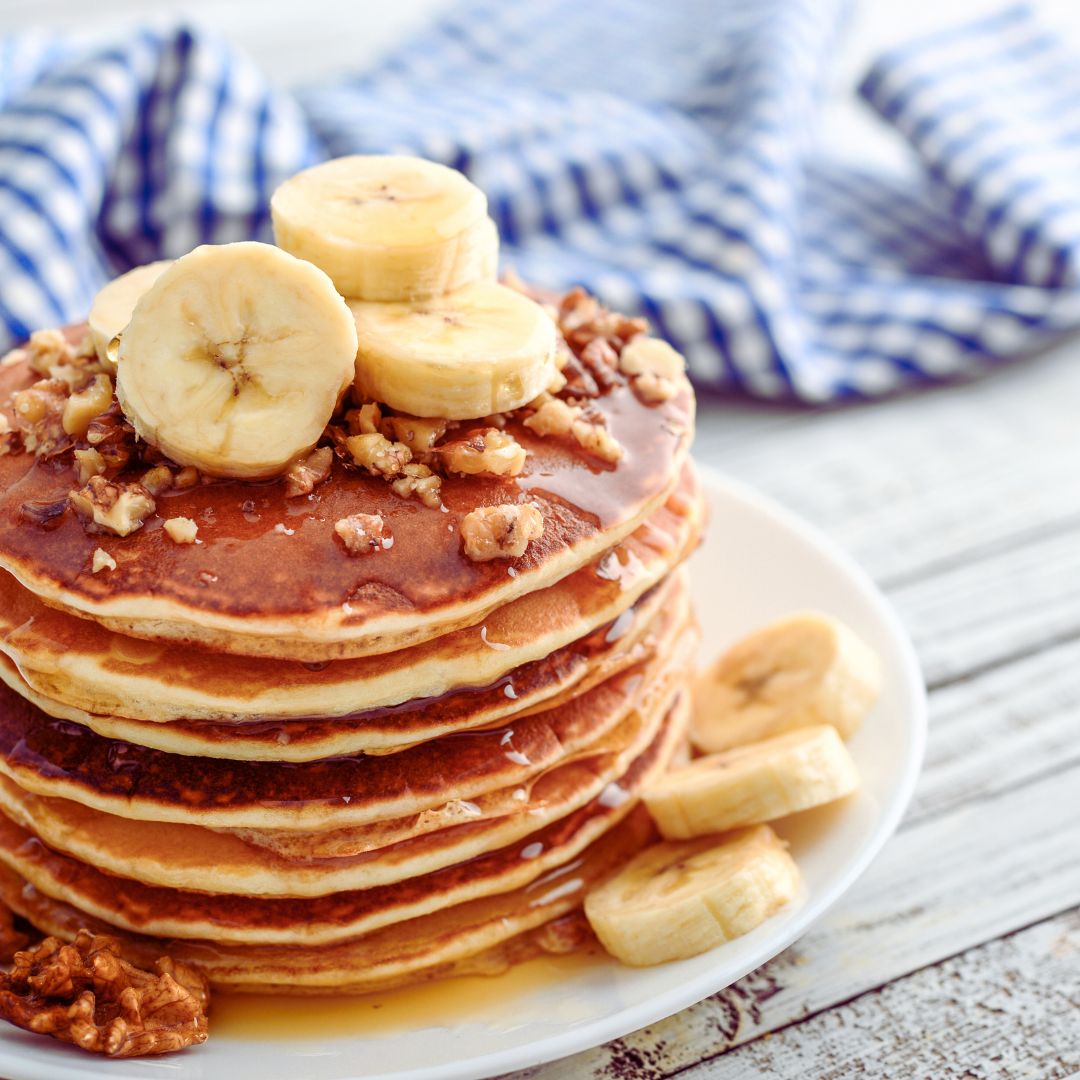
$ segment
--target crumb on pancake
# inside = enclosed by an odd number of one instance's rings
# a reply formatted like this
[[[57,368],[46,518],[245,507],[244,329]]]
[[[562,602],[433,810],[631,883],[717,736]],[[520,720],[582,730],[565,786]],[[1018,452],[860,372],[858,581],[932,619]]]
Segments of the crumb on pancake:
[[[357,513],[337,521],[334,528],[335,533],[342,542],[350,555],[358,556],[389,549],[393,543],[393,537],[380,515]]]
[[[624,449],[607,430],[599,419],[590,418],[584,408],[546,394],[535,400],[536,411],[524,420],[524,425],[540,436],[572,436],[582,449],[611,464],[616,464],[624,455]]]
[[[117,940],[107,935],[95,935],[84,928],[70,945],[50,936],[30,950],[16,952],[11,972],[0,973],[0,1016],[24,1030],[48,1035],[91,1052],[121,1059],[173,1052],[205,1041],[208,1035],[207,1008],[209,993],[206,978],[194,968],[162,956],[149,973],[121,959]]]
[[[115,559],[107,552],[103,549],[99,547],[94,551],[91,569],[95,575],[103,570],[114,570],[118,567]]]
[[[195,521],[187,517],[178,516],[164,521],[164,530],[173,542],[180,545],[190,545],[196,543],[198,531],[198,526]]]
[[[544,530],[543,518],[538,508],[528,503],[478,507],[465,516],[460,529],[466,555],[474,561],[487,561],[497,558],[519,557],[524,554],[529,544],[540,537]]]
[[[103,476],[93,476],[83,488],[69,493],[68,500],[88,532],[106,532],[124,538],[141,527],[146,519],[155,512],[156,506],[153,496],[141,483],[110,481]]]

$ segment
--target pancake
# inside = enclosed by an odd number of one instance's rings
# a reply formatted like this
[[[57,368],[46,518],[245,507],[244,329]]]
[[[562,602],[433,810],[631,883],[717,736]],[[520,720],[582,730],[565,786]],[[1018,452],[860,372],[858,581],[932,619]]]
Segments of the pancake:
[[[353,755],[300,763],[242,762],[167,754],[131,743],[106,739],[79,725],[52,718],[6,687],[0,688],[0,772],[30,793],[67,799],[123,818],[196,824],[206,827],[311,830],[358,825],[408,815],[445,805],[452,798],[468,799],[529,780],[612,730],[635,705],[638,686],[648,686],[668,664],[668,658],[660,654],[648,663],[621,673],[566,703],[495,728],[450,734],[388,755]]]
[[[598,798],[605,804],[622,804],[629,796],[621,782],[631,763],[653,742],[663,721],[676,680],[683,680],[689,668],[684,664],[672,668],[654,684],[611,732],[519,787],[506,788],[468,803],[473,813],[446,813],[448,807],[391,823],[393,830],[379,830],[380,823],[339,831],[316,852],[317,833],[283,832],[281,846],[274,845],[275,833],[261,833],[262,844],[254,845],[234,833],[213,831],[195,825],[127,820],[68,801],[31,795],[0,776],[0,810],[52,848],[106,872],[150,885],[256,896],[316,896],[395,883],[477,857],[519,841]]]
[[[43,931],[71,941],[81,927],[116,936],[127,959],[147,967],[163,954],[201,967],[215,987],[266,993],[368,993],[450,974],[496,971],[545,947],[542,934],[522,942],[523,935],[550,926],[557,945],[562,932],[553,921],[579,908],[587,891],[604,881],[656,835],[646,811],[640,805],[623,821],[582,852],[577,859],[539,877],[523,888],[459,905],[345,942],[326,946],[233,946],[207,941],[165,939],[123,931],[33,887],[16,872],[0,864],[0,900]]]
[[[316,665],[214,654],[193,646],[171,646],[135,641],[90,622],[49,610],[7,576],[0,575],[0,649],[16,663],[25,682],[41,696],[87,714],[160,722],[194,719],[239,720],[348,716],[417,699],[436,698],[463,687],[489,687],[518,666],[542,660],[618,617],[669,573],[697,541],[703,514],[696,476],[687,468],[676,494],[614,551],[549,588],[528,594],[490,613],[484,622],[391,654]],[[440,721],[441,706],[421,701],[415,709],[361,719],[349,749],[378,749],[407,744],[466,725],[454,708]],[[497,687],[489,698],[506,698],[504,687]]]
[[[682,593],[686,588],[678,572],[648,592],[625,614],[545,658],[517,668],[492,685],[343,716],[267,721],[176,720],[165,723],[94,714],[58,702],[30,688],[12,661],[0,650],[0,681],[51,716],[81,724],[106,737],[172,753],[234,760],[301,761],[360,753],[388,754],[442,734],[490,726],[508,718],[556,707],[618,673],[649,659],[656,652],[657,612],[669,602],[674,590]]]
[[[220,481],[162,495],[158,515],[126,538],[107,537],[104,544],[119,565],[108,573],[91,573],[92,556],[104,538],[88,535],[70,510],[36,526],[23,513],[24,504],[56,504],[79,485],[68,454],[39,459],[23,451],[0,456],[0,565],[45,602],[138,638],[199,643],[217,651],[309,661],[392,652],[478,621],[493,609],[572,574],[634,531],[674,490],[692,439],[694,402],[690,384],[682,378],[676,398],[655,406],[641,403],[622,375],[613,371],[606,385],[589,388],[589,405],[627,452],[617,466],[602,464],[569,439],[534,435],[516,414],[507,414],[506,429],[529,453],[523,472],[514,478],[446,477],[438,510],[394,494],[387,483],[334,461],[332,476],[308,497],[286,499],[284,482]],[[520,500],[533,502],[543,515],[545,531],[520,558],[477,562],[463,555],[460,523],[475,507]],[[334,536],[334,522],[354,513],[379,514],[394,536],[393,548],[363,559],[352,558]],[[10,421],[9,395],[32,384],[39,377],[21,360],[0,369],[0,405]],[[188,516],[199,524],[200,545],[175,545],[160,527],[164,517]],[[70,330],[73,341],[85,330]]]
[[[580,809],[529,835],[527,844],[517,843],[471,860],[390,885],[305,898],[275,898],[222,895],[162,888],[108,875],[87,864],[53,851],[5,816],[0,815],[0,860],[42,893],[64,901],[122,930],[165,937],[207,939],[217,943],[272,944],[324,944],[344,941],[477,899],[522,888],[548,872],[564,866],[635,810],[641,791],[668,767],[672,754],[684,738],[689,703],[680,687],[663,710],[666,715],[658,735],[618,780],[623,796],[616,801],[599,796]]]

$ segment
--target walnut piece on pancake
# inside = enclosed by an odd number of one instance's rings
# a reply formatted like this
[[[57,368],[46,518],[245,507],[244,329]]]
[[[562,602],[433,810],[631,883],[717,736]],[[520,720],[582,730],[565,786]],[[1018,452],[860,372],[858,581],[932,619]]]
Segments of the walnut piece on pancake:
[[[479,507],[467,514],[461,523],[460,530],[466,555],[474,561],[487,561],[498,558],[520,557],[524,554],[529,544],[544,533],[544,521],[539,509],[528,502]]]
[[[586,410],[582,407],[548,395],[543,395],[532,404],[537,410],[523,421],[525,426],[540,436],[570,436],[587,452],[610,464],[616,464],[624,455],[624,449],[599,420],[590,418]]]
[[[646,404],[656,404],[671,399],[678,391],[678,383],[685,371],[685,360],[670,344],[660,339],[640,335],[627,342],[618,358],[619,369],[630,378],[633,389]]]
[[[74,441],[64,428],[63,419],[68,397],[68,387],[58,380],[45,379],[14,395],[12,402],[15,424],[20,432],[24,449],[40,457],[51,457],[69,448]]]
[[[113,397],[113,382],[108,374],[96,374],[84,389],[70,393],[65,403],[62,418],[62,424],[66,434],[79,440],[85,437],[91,421],[109,408]]]
[[[405,467],[412,459],[411,451],[402,443],[392,442],[379,432],[373,432],[347,437],[345,442],[355,464],[375,476],[382,476],[389,479],[402,475]]]
[[[450,421],[434,418],[420,418],[404,415],[396,415],[383,418],[379,429],[387,438],[405,445],[416,458],[430,454],[436,443],[446,434]]]
[[[166,533],[175,544],[182,545],[191,545],[196,543],[198,532],[198,525],[192,518],[179,516],[165,521],[163,526]]]
[[[91,570],[95,575],[103,570],[113,570],[117,569],[117,564],[115,559],[107,552],[103,549],[99,547],[95,551],[92,558]]]
[[[438,454],[447,471],[468,475],[501,476],[516,476],[522,471],[526,460],[526,450],[512,436],[494,427],[476,429],[467,433],[463,438],[452,441],[438,448]]]
[[[107,465],[104,458],[97,449],[91,447],[87,449],[75,449],[74,454],[76,474],[80,485],[85,486],[93,476],[102,475],[107,471]]]
[[[144,971],[121,959],[117,940],[81,929],[71,945],[50,936],[32,949],[16,952],[11,972],[0,974],[0,1016],[25,1030],[51,1036],[85,1050],[116,1058],[144,1056],[173,1052],[205,1041],[208,1034],[207,1007],[209,995],[206,979],[195,969],[162,956],[151,971]]]
[[[393,541],[392,535],[381,516],[358,513],[341,519],[336,522],[334,529],[335,533],[341,540],[349,554],[355,556],[364,555],[391,548]]]
[[[441,478],[433,473],[429,467],[420,463],[411,463],[405,466],[401,477],[392,481],[391,488],[399,497],[408,498],[414,494],[426,506],[432,509],[438,509],[442,504],[441,486],[442,482]]]
[[[291,498],[306,496],[329,477],[333,461],[333,450],[329,447],[320,447],[305,457],[292,463],[285,473],[286,497]]]
[[[147,517],[154,513],[156,506],[154,499],[148,490],[139,483],[111,481],[102,476],[93,476],[83,488],[69,493],[68,500],[89,534],[105,532],[122,537],[128,536],[142,526]]]
[[[17,434],[6,414],[0,412],[0,456],[10,453],[15,448],[17,440]]]

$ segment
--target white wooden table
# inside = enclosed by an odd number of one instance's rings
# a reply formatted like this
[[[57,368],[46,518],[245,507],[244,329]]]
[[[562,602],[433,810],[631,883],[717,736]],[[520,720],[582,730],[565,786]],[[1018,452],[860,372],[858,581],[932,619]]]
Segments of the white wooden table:
[[[1080,341],[973,383],[856,409],[811,412],[703,400],[697,457],[769,493],[825,530],[861,562],[888,593],[915,640],[930,686],[931,726],[927,763],[913,805],[899,832],[857,886],[817,928],[780,957],[726,991],[662,1023],[585,1054],[523,1074],[535,1080],[788,1077],[827,1080],[851,1076],[980,1080],[992,1077],[1064,1078],[1080,1073],[1080,347]],[[356,69],[447,0],[340,3],[336,0],[190,0],[152,5],[154,11],[182,11],[220,28],[286,84]],[[846,50],[836,60],[837,89],[824,135],[839,153],[900,160],[900,150],[851,103],[850,86],[877,50],[914,31],[993,6],[990,0],[863,0]],[[150,10],[136,1],[0,0],[0,30],[33,23],[101,30]],[[1078,23],[1076,0],[1042,0]]]

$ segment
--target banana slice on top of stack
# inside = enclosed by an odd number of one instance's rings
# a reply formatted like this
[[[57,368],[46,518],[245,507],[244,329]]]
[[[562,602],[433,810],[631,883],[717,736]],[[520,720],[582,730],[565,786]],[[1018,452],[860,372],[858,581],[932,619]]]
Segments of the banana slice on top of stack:
[[[816,613],[800,613],[767,625],[736,644],[701,677],[696,688],[694,742],[699,752],[718,748],[666,773],[644,793],[644,800],[664,840],[642,851],[616,876],[587,897],[585,912],[600,941],[618,959],[635,967],[690,957],[753,929],[792,900],[798,891],[799,871],[784,844],[767,823],[841,799],[858,789],[858,768],[843,741],[859,727],[879,693],[881,676],[877,655],[852,630],[836,620]]]
[[[407,157],[356,155],[313,167],[283,183],[272,196],[271,208],[277,245],[325,270],[348,301],[358,327],[357,395],[411,415],[455,420],[476,419],[525,405],[547,387],[555,376],[556,325],[541,306],[495,281],[499,239],[482,192],[456,171],[425,160]]]
[[[175,462],[196,467],[210,475],[252,479],[276,476],[317,443],[352,379],[357,344],[354,320],[329,278],[318,268],[268,244],[246,242],[198,248],[165,269],[135,304],[118,346],[116,393],[122,409],[140,437],[158,447]]]

